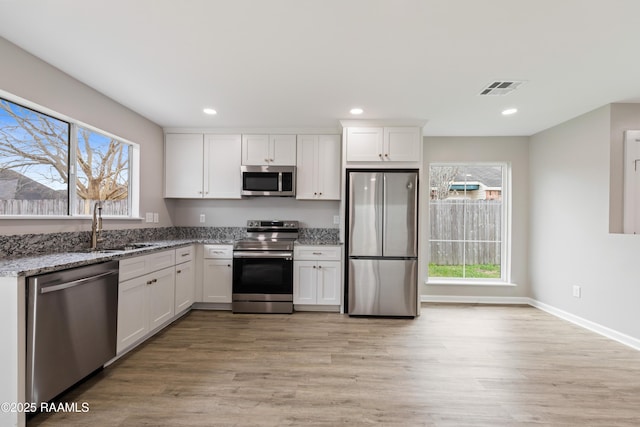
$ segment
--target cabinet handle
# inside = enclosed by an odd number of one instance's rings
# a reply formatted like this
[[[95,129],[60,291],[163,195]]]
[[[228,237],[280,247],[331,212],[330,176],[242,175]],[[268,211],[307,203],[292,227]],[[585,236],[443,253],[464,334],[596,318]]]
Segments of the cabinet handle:
[[[270,161],[268,160],[270,159],[266,158],[263,160],[267,163]]]
[[[383,157],[381,153],[380,152],[379,156],[381,159]]]
[[[314,196],[318,195],[317,194],[317,192],[314,192]]]
[[[176,274],[180,274],[182,271],[181,270],[177,270],[176,273]]]
[[[148,280],[146,284],[149,285],[150,285],[157,282],[157,279],[153,279],[149,281]]]
[[[229,264],[227,264],[227,267],[231,267],[231,265]]]
[[[271,162],[272,162],[275,160],[272,158],[268,160]]]
[[[320,192],[319,195],[322,195],[324,193]]]
[[[185,257],[189,255],[189,253],[184,253],[180,255],[183,257]]]
[[[316,266],[314,264],[313,269],[316,269]]]
[[[311,254],[316,255],[322,255],[322,252],[314,252]]]
[[[387,154],[384,155],[386,159],[387,158],[390,156]]]

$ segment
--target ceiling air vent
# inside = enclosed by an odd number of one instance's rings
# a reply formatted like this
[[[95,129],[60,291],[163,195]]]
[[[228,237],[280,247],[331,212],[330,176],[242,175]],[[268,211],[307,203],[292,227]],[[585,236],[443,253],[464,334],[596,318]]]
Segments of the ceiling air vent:
[[[494,81],[485,87],[480,93],[480,95],[502,96],[507,94],[515,90],[525,82],[523,81]]]

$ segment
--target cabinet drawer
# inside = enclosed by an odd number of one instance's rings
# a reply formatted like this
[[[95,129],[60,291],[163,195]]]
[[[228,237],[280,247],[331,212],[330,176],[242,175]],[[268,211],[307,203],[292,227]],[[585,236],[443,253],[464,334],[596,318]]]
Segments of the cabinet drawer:
[[[341,260],[341,246],[296,246],[294,249],[294,260]]]
[[[233,245],[204,245],[204,259],[231,259],[233,256]]]
[[[175,264],[175,250],[169,250],[148,255],[149,258],[148,263],[148,271],[146,272],[151,272],[174,266]]]
[[[119,261],[119,282],[121,282],[150,273],[151,272],[174,266],[175,264],[175,250],[169,250],[151,254],[128,258]]]
[[[175,260],[176,264],[187,262],[192,260],[194,255],[194,247],[192,246],[187,246],[189,247],[179,248],[175,250]]]
[[[148,255],[143,255],[145,256],[140,256],[128,258],[123,259],[119,261],[119,283],[146,274],[147,270],[148,259]]]

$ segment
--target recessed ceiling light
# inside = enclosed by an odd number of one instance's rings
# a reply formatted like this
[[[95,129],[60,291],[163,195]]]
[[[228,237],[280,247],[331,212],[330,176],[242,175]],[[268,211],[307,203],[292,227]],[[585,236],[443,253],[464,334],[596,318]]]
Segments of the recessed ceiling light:
[[[509,108],[502,111],[502,115],[512,115],[518,112],[517,108]]]
[[[205,114],[212,115],[216,115],[217,113],[217,111],[211,108],[204,108],[203,111]]]
[[[350,111],[351,114],[355,115],[359,115],[363,113],[363,109],[361,108],[352,108]]]

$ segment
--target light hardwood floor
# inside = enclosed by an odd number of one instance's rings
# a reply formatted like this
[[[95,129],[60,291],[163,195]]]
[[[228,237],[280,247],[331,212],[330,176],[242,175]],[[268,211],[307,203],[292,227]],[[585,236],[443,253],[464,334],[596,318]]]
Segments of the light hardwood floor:
[[[194,311],[106,369],[63,396],[65,401],[89,403],[89,413],[42,413],[30,419],[27,426],[370,426],[517,426],[524,425],[575,426],[640,426],[640,352],[532,308],[522,306],[424,305],[421,317],[414,319],[353,318],[333,313],[295,313],[291,315],[256,315],[209,311]]]

